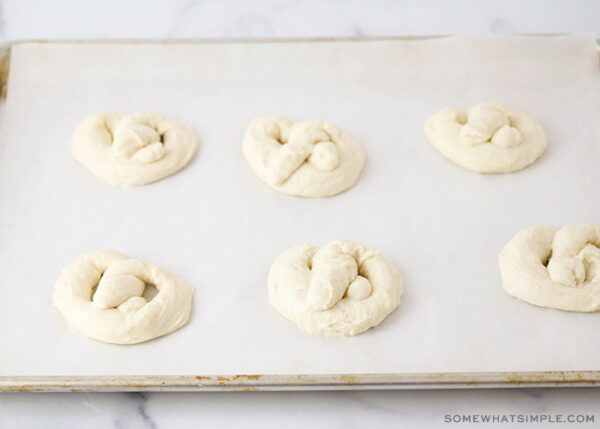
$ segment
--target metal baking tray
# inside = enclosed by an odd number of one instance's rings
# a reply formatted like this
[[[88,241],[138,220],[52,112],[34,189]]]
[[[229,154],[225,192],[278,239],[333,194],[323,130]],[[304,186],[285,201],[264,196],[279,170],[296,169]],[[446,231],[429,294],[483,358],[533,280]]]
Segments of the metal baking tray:
[[[371,374],[299,375],[258,375],[188,376],[101,376],[79,377],[65,376],[43,377],[0,377],[0,392],[58,392],[62,391],[79,392],[173,391],[268,391],[331,390],[373,390],[490,388],[541,387],[584,387],[595,386],[600,383],[600,371],[585,371],[541,372],[505,372],[401,374]]]
[[[227,390],[246,391],[269,390],[331,390],[354,389],[400,389],[518,387],[545,386],[549,387],[592,386],[600,384],[600,370],[593,370],[455,371],[421,371],[411,368],[406,371],[346,372],[337,374],[331,372],[323,373],[318,368],[316,373],[305,372],[297,373],[229,372],[193,374],[194,371],[176,375],[85,375],[24,375],[20,373],[16,375],[0,374],[0,392],[50,391],[212,391]],[[4,101],[11,73],[11,52],[15,47],[33,44],[66,45],[89,47],[96,45],[135,46],[145,49],[160,46],[167,50],[169,46],[212,46],[217,53],[220,46],[236,45],[265,46],[285,45],[290,47],[303,46],[310,52],[310,46],[319,46],[324,44],[333,48],[369,43],[376,47],[403,41],[424,41],[445,38],[446,36],[433,37],[326,38],[310,39],[179,40],[107,41],[15,41],[0,45],[0,93]],[[445,163],[438,154],[432,151],[428,155],[438,168],[448,169],[465,181],[478,176],[463,172]],[[262,199],[277,198],[255,180],[252,184],[252,189],[260,190]],[[414,286],[414,277],[407,280],[413,280],[413,284],[405,280],[408,306],[411,300],[410,291]],[[198,157],[202,157],[207,150],[205,145],[209,144],[201,133],[201,146]],[[374,88],[385,90],[385,85],[390,83],[385,74],[376,74],[381,81],[381,87]],[[525,304],[506,298],[514,306],[520,306],[525,312],[534,310]],[[360,75],[350,73],[349,86],[360,81]],[[297,328],[284,320],[279,321],[285,328],[294,333]],[[86,183],[94,183],[99,188],[103,188],[104,184],[96,183],[94,178],[86,177]],[[67,263],[78,255],[61,256]],[[401,265],[400,270],[403,275],[408,272],[407,265]],[[387,335],[394,334],[389,329],[389,322],[380,331],[388,330]],[[5,101],[0,106],[0,113],[6,114]],[[368,149],[368,163],[376,156]],[[253,181],[251,174],[247,172],[243,180]],[[294,200],[284,197],[281,201],[285,204]],[[162,266],[161,260],[154,257],[153,261]],[[49,296],[51,291],[49,286],[43,292]],[[140,256],[134,251],[127,252],[132,256]],[[77,333],[71,332],[67,335],[78,337]],[[337,122],[343,119],[344,115],[338,115]],[[85,172],[74,167],[84,177]],[[70,157],[67,149],[62,155]],[[417,143],[426,146],[423,139]],[[361,239],[366,244],[370,243],[368,239]],[[202,127],[210,127],[209,123],[204,123]],[[357,189],[348,193],[365,191]],[[193,330],[190,325],[183,330]],[[32,241],[30,245],[35,246],[38,242]],[[3,319],[2,324],[12,323]],[[359,133],[362,141],[365,134]],[[192,165],[188,169],[201,167]],[[398,312],[404,311],[402,304]],[[554,314],[550,310],[548,318]],[[277,248],[274,254],[283,249]],[[241,160],[235,167],[242,165]],[[394,322],[401,324],[401,319]],[[314,244],[325,244],[321,241]]]

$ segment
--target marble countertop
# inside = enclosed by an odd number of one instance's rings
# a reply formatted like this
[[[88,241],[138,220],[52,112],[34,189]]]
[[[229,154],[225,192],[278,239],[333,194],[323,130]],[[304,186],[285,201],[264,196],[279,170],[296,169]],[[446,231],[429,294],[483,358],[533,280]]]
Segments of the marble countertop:
[[[233,1],[88,1],[0,0],[0,40],[32,38],[163,38],[417,35],[468,33],[521,33],[600,32],[600,1],[545,0],[490,2],[471,0],[449,2],[444,0],[414,1],[305,0],[237,2]],[[412,427],[476,426],[495,427],[542,427],[546,425],[526,420],[533,416],[548,419],[545,423],[593,415],[594,422],[581,423],[581,427],[594,427],[600,420],[600,388],[565,389],[521,389],[401,391],[192,393],[59,393],[0,394],[0,428],[51,427],[69,428],[92,427],[141,428],[216,426],[229,427],[396,427],[406,424]],[[486,415],[496,419],[495,423],[454,423],[458,419],[481,420]],[[572,424],[558,422],[551,425],[564,427]]]

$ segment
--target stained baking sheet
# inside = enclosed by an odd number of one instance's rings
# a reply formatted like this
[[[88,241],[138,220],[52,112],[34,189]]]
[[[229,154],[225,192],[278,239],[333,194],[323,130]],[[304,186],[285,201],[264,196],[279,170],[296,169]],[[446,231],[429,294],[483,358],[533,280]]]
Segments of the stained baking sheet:
[[[9,83],[0,132],[0,376],[256,374],[327,374],[600,370],[600,343],[595,340],[600,327],[600,314],[574,314],[533,307],[508,296],[502,290],[496,254],[518,229],[532,225],[600,221],[599,169],[600,149],[600,73],[595,41],[590,34],[547,37],[451,37],[422,40],[274,43],[23,43],[12,46]],[[377,328],[350,339],[330,339],[307,335],[268,306],[266,279],[270,264],[281,251],[296,244],[322,245],[334,239],[353,239],[379,250],[400,270],[406,287],[402,305]],[[70,328],[50,302],[53,285],[62,268],[84,252],[106,248],[151,261],[189,281],[196,289],[191,323],[170,336],[136,346],[115,346],[92,341]],[[278,194],[259,181],[244,163],[240,147],[245,128],[254,117],[273,114],[330,120],[357,138],[368,157],[358,184],[346,193],[327,199],[301,199]],[[191,164],[175,176],[145,187],[117,188],[97,180],[74,161],[69,149],[73,129],[84,115],[101,111],[151,111],[189,124],[200,137],[200,150]],[[521,172],[505,175],[481,175],[465,171],[443,159],[424,139],[421,126],[428,116],[446,106],[467,107],[482,101],[498,101],[537,116],[548,134],[549,149],[536,164]]]

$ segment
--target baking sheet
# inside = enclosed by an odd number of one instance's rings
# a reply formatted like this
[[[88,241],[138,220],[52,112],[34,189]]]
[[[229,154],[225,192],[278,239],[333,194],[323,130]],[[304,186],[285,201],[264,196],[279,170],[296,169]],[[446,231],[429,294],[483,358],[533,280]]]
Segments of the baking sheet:
[[[517,230],[529,225],[600,221],[600,195],[597,191],[600,125],[600,74],[594,38],[588,35],[545,37],[456,37],[408,41],[272,43],[90,44],[22,44],[13,46],[8,91],[0,137],[0,293],[0,375],[93,375],[292,374],[600,370],[600,344],[595,340],[600,324],[600,314],[574,314],[537,308],[511,298],[502,291],[496,255]],[[302,243],[322,245],[333,239],[353,239],[380,250],[401,271],[405,285],[404,303],[378,328],[351,339],[326,339],[305,334],[269,307],[265,280],[272,260],[285,248]],[[189,281],[197,289],[190,325],[169,336],[142,345],[116,346],[91,341],[70,328],[50,303],[52,287],[61,269],[84,252],[106,248],[151,261]],[[274,114],[300,118],[326,118],[354,136],[367,152],[367,164],[355,188],[328,199],[301,199],[274,193],[253,175],[241,157],[241,137],[252,117]],[[201,138],[200,152],[188,167],[169,179],[144,187],[118,189],[93,178],[70,155],[70,137],[82,116],[99,111],[140,111],[154,112],[188,123]],[[442,158],[426,143],[421,130],[424,119],[441,108],[452,105],[467,107],[484,100],[498,101],[538,117],[549,136],[549,149],[535,165],[516,174],[483,176],[460,169]]]

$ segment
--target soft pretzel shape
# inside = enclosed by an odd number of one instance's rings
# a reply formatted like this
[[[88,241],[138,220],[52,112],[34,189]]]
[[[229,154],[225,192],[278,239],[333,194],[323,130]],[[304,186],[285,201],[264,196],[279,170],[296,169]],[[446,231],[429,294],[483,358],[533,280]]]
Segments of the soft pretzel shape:
[[[402,292],[402,281],[399,272],[376,251],[367,248],[358,243],[349,241],[335,241],[321,248],[305,245],[292,247],[277,257],[271,267],[268,280],[270,301],[277,311],[309,333],[319,335],[345,337],[359,334],[379,324],[400,305],[400,299]]]
[[[526,114],[495,103],[482,103],[466,111],[455,108],[446,108],[435,114],[425,122],[424,132],[431,145],[445,157],[463,168],[482,173],[502,173],[518,171],[528,166],[541,156],[547,146],[547,141],[543,128],[536,119]]]
[[[107,343],[122,344],[133,344],[142,342],[171,333],[187,323],[191,310],[193,288],[185,281],[161,269],[152,263],[133,259],[113,251],[96,251],[82,256],[63,270],[55,286],[53,297],[54,304],[72,326],[90,338]],[[159,292],[149,303],[142,296],[146,284],[153,284]]]
[[[185,125],[150,113],[123,114],[119,113],[103,113],[88,116],[81,121],[75,130],[72,146],[73,155],[80,163],[98,178],[115,185],[142,185],[157,181],[173,174],[188,164],[198,149],[198,141],[191,129]]]
[[[600,225],[590,224],[574,224],[559,228],[551,226],[537,226],[521,230],[512,238],[499,255],[500,269],[505,290],[511,295],[534,305],[568,311],[585,312],[592,312],[600,310]]]
[[[251,123],[245,134],[242,145],[244,157],[251,168],[260,179],[279,192],[302,197],[326,197],[345,191],[355,183],[363,167],[365,155],[360,146],[353,138],[329,122],[318,120],[298,122],[282,117],[257,118]]]

